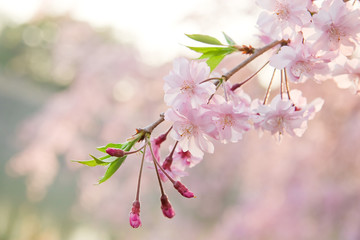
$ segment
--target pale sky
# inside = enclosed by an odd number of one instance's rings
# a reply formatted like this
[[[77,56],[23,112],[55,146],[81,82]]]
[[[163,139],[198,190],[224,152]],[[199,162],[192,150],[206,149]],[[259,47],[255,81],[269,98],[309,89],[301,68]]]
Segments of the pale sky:
[[[212,35],[221,38],[223,30],[240,44],[251,44],[257,31],[255,26],[259,10],[253,1],[228,0],[221,2],[221,10],[217,5],[219,1],[209,0],[184,0],[180,1],[162,0],[101,0],[0,0],[0,14],[10,17],[14,22],[23,22],[28,20],[38,12],[55,13],[53,14],[69,13],[76,19],[87,21],[96,26],[112,26],[118,33],[122,41],[130,41],[138,47],[146,61],[160,63],[168,61],[177,56],[185,54],[186,48],[181,45],[196,44],[185,37],[184,33],[195,33]],[[251,14],[245,14],[246,10],[251,10]]]

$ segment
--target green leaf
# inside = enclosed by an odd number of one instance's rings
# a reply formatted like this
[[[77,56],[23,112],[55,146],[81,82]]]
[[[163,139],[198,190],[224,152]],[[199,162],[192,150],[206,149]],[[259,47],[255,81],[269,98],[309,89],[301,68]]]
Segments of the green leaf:
[[[195,34],[185,34],[185,35],[194,40],[200,42],[213,45],[223,45],[219,40],[213,37],[207,35]]]
[[[107,180],[117,171],[124,161],[126,159],[127,155],[124,156],[119,158],[117,158],[111,162],[102,178],[100,178],[98,183],[100,184],[106,181]],[[125,151],[129,151],[137,141],[139,139],[135,139],[135,140],[128,142],[124,143],[121,148]],[[107,147],[109,145],[108,143]]]
[[[118,158],[110,164],[105,173],[103,177],[99,179],[99,181],[98,183],[100,184],[104,182],[110,178],[119,168],[122,164],[126,158],[128,156],[124,156],[120,158]]]
[[[236,45],[235,41],[229,36],[224,32],[223,33],[223,34],[227,42],[230,46]]]
[[[72,161],[74,162],[78,162],[78,163],[86,165],[91,167],[98,166],[105,166],[111,163],[117,159],[117,157],[113,157],[109,155],[106,155],[102,157],[98,158],[94,157],[96,156],[89,155],[93,158],[92,160],[78,161]]]
[[[124,145],[125,144],[120,144],[110,143],[105,146],[99,147],[96,149],[102,152],[106,153],[106,149],[109,148],[115,148],[122,149]]]
[[[98,166],[97,162],[94,160],[89,160],[81,161],[73,160],[73,162],[75,162],[86,165],[91,167]]]
[[[212,51],[220,51],[226,48],[222,47],[193,47],[187,46],[188,48],[192,50],[200,53],[204,53]]]
[[[215,51],[210,51],[202,54],[199,58],[200,59],[210,58],[210,57],[222,55],[228,55],[237,50],[234,48],[222,48],[222,49]]]
[[[223,59],[227,54],[223,54],[225,55],[221,55],[210,57],[206,62],[210,68],[212,72]]]

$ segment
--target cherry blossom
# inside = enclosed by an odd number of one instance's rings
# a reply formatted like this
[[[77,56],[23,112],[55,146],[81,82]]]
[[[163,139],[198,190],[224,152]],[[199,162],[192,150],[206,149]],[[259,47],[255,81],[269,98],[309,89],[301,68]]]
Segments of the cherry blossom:
[[[259,6],[267,11],[262,12],[259,16],[257,24],[261,32],[272,39],[276,39],[289,38],[294,35],[306,24],[310,23],[311,16],[307,9],[307,7],[310,1],[305,0],[257,0],[256,2]]]
[[[179,144],[184,151],[190,151],[194,155],[198,156],[203,154],[204,152],[214,153],[214,147],[212,143],[208,140],[207,134],[208,134],[215,130],[215,126],[212,124],[212,120],[210,116],[205,114],[201,109],[195,109],[189,108],[185,109],[180,113],[171,108],[166,111],[165,116],[165,120],[173,122],[173,129],[171,132],[172,136],[175,140],[179,141]]]
[[[216,139],[224,143],[231,142],[236,142],[242,138],[243,133],[250,129],[250,125],[248,121],[250,114],[250,110],[247,106],[241,105],[236,105],[232,102],[228,101],[228,102],[222,97],[218,95],[214,99],[213,103],[206,107],[210,110],[205,114],[211,118],[216,128],[216,131],[211,132],[211,136]]]
[[[179,163],[180,164],[184,167],[193,167],[199,163],[203,158],[203,154],[200,155],[202,156],[195,156],[190,153],[190,151],[184,151],[179,145],[176,149],[176,150],[173,155],[173,162]]]
[[[325,58],[317,57],[315,52],[312,50],[311,46],[304,44],[300,43],[287,46],[283,46],[277,54],[273,55],[270,59],[270,65],[274,66],[275,68],[280,69],[286,68],[289,80],[296,83],[304,82],[309,79],[317,80],[318,81],[326,79],[329,72],[329,68],[328,64],[329,60]]]
[[[359,9],[352,10],[349,5],[340,0],[328,0],[323,2],[323,3],[317,14],[313,15],[313,21],[316,34],[311,38],[316,38],[314,49],[319,49],[327,51],[334,51],[340,49],[341,53],[347,56],[351,55],[355,47],[355,43],[359,43],[360,13]]]
[[[178,109],[184,104],[189,104],[193,107],[196,107],[202,104],[206,103],[211,94],[215,93],[215,85],[210,82],[202,82],[209,77],[210,69],[208,65],[204,62],[194,61],[190,61],[184,58],[179,58],[174,61],[173,66],[173,70],[163,79],[165,80],[164,89],[165,93],[164,98],[166,104],[175,108]]]
[[[224,84],[225,90],[228,98],[236,105],[243,105],[249,107],[250,107],[251,103],[251,99],[249,95],[244,92],[242,88],[236,87],[235,83],[234,86],[230,81],[226,81]]]
[[[280,140],[282,135],[286,132],[292,136],[302,136],[305,131],[307,127],[307,120],[312,119],[315,113],[321,109],[323,102],[320,98],[315,100],[307,106],[306,102],[306,98],[301,97],[301,92],[297,90],[290,91],[290,96],[293,96],[294,100],[286,99],[282,99],[280,95],[278,95],[271,101],[270,105],[266,105],[255,103],[254,105],[256,114],[254,118],[254,126],[263,130],[269,131],[270,133],[274,135]]]
[[[351,89],[353,93],[359,93],[360,91],[360,59],[358,58],[354,58],[350,60],[349,60],[344,57],[340,59],[341,65],[339,64],[336,65],[334,71],[334,79],[337,84],[339,88],[347,88]]]

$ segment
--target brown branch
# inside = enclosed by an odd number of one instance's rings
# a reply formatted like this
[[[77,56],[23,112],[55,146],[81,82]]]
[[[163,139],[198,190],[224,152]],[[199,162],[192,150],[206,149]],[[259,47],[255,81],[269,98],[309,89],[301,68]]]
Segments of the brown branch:
[[[161,113],[160,116],[160,118],[156,121],[149,125],[144,128],[140,128],[136,130],[139,132],[143,132],[151,134],[154,129],[161,123],[165,120],[164,117],[164,113]]]
[[[253,54],[238,65],[234,68],[222,76],[222,78],[226,81],[233,75],[252,61],[256,58],[274,47],[279,44],[284,45],[288,44],[288,41],[286,40],[277,40],[259,49],[256,49],[254,53],[255,54]]]

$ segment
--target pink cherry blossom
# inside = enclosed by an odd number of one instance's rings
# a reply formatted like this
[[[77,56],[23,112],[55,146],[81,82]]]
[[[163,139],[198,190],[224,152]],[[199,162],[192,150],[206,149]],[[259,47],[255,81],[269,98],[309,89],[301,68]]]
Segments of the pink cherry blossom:
[[[344,57],[338,62],[341,62],[341,65],[337,64],[333,72],[334,76],[335,74],[334,79],[337,84],[339,88],[347,88],[351,89],[354,93],[358,94],[360,91],[360,59],[358,58],[354,58],[350,60],[349,60]]]
[[[317,57],[313,51],[312,52],[311,46],[299,43],[288,46],[283,46],[277,54],[273,55],[270,59],[270,65],[278,69],[286,68],[287,75],[289,80],[296,83],[304,82],[309,79],[312,79],[317,81],[324,80],[329,73],[329,69],[328,64],[329,60],[325,58]]]
[[[212,132],[210,136],[224,143],[231,142],[236,142],[242,138],[243,133],[250,129],[250,125],[248,121],[250,114],[250,108],[244,105],[236,105],[230,101],[225,101],[225,99],[219,96],[215,96],[213,103],[206,107],[210,110],[205,114],[211,118],[217,130]]]
[[[307,9],[307,7],[310,1],[306,0],[257,0],[256,2],[259,6],[267,11],[262,12],[259,16],[257,24],[259,28],[263,35],[268,36],[273,39],[277,39],[288,38],[295,35],[304,25],[310,23],[311,16]]]
[[[233,85],[229,80],[224,83],[225,90],[228,98],[236,105],[243,105],[249,107],[250,107],[251,103],[251,99],[249,95],[244,92],[242,88],[238,87],[236,87],[236,84]],[[236,88],[234,89],[233,89],[235,85]]]
[[[313,21],[316,32],[316,34],[312,37],[316,39],[314,46],[315,49],[319,49],[327,51],[334,51],[340,49],[341,53],[347,56],[352,54],[355,47],[355,43],[359,43],[360,14],[360,9],[353,9],[341,0],[328,0],[324,1],[318,13],[313,16]]]
[[[185,172],[185,167],[180,163],[182,162],[172,160],[171,163],[172,164],[164,164],[168,159],[167,157],[164,161],[162,166],[166,173],[173,179],[177,181],[179,181],[181,177],[187,176],[188,174],[189,173]],[[160,179],[164,182],[165,182],[169,179],[168,178],[163,171],[159,169],[159,171]]]
[[[165,116],[165,120],[173,122],[173,128],[171,132],[171,136],[176,140],[177,140],[184,151],[189,151],[194,155],[198,156],[205,152],[213,153],[214,147],[212,143],[208,140],[207,135],[216,129],[214,125],[213,126],[212,120],[209,115],[204,114],[203,109],[193,109],[188,107],[183,109],[181,113],[178,112],[171,108],[166,111]]]
[[[305,131],[307,127],[307,121],[313,118],[315,113],[319,111],[323,104],[323,100],[319,98],[314,100],[313,102],[307,105],[306,102],[306,98],[301,96],[301,92],[297,90],[290,91],[290,94],[293,100],[290,100],[284,97],[282,100],[279,94],[271,101],[270,105],[264,105],[260,104],[255,108],[256,116],[254,119],[254,126],[257,128],[268,131],[280,139],[282,135],[286,132],[292,136],[302,136]]]
[[[193,107],[196,107],[207,102],[208,98],[215,92],[215,85],[210,82],[202,82],[208,78],[209,78],[210,70],[209,66],[204,62],[194,61],[190,61],[184,58],[179,58],[174,61],[173,66],[173,70],[163,79],[165,80],[164,89],[165,93],[164,98],[166,104],[175,108],[175,109],[179,109],[183,104],[189,104]]]
[[[175,151],[173,155],[173,162],[178,163],[184,167],[190,167],[190,168],[198,164],[203,158],[203,154],[200,155],[202,156],[196,156],[191,154],[190,151],[185,151],[179,146],[178,146]]]

